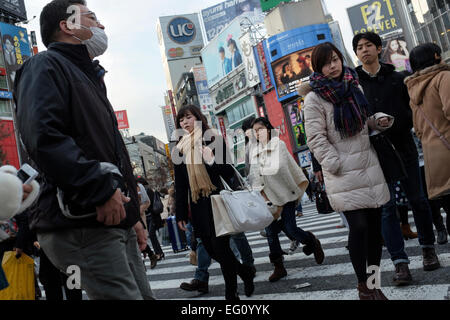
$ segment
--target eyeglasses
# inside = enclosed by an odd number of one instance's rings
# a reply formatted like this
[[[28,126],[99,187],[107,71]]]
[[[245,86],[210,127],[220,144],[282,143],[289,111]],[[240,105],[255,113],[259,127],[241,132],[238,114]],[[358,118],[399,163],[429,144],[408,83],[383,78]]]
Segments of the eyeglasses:
[[[90,17],[87,17],[93,20],[98,24],[102,24],[101,23],[97,18],[96,14],[94,12],[90,11],[88,12],[82,13],[80,14],[86,16],[90,15]]]

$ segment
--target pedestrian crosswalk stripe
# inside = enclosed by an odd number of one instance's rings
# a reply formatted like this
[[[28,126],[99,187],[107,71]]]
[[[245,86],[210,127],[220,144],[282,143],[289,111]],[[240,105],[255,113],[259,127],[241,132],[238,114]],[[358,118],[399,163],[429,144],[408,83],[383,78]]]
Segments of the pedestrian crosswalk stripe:
[[[147,273],[152,279],[158,275],[169,274],[175,274],[183,272],[189,272],[189,268],[193,273],[195,270],[195,266],[189,265],[186,257],[186,265],[172,267],[160,268],[156,268],[152,270],[148,270]],[[327,258],[341,256],[348,256],[349,260],[349,251],[344,247],[338,247],[340,248],[327,249],[323,250],[325,257],[325,264]],[[314,255],[307,256],[299,249],[297,254],[286,256],[284,258],[285,262],[290,261],[300,261],[310,259],[314,259]],[[261,264],[270,263],[269,258],[267,253],[267,256],[255,258],[254,263],[256,267]],[[410,248],[419,246],[417,239],[413,239],[415,240],[410,240],[405,244],[405,248]],[[258,248],[253,251],[254,253],[261,252],[267,252],[269,248]],[[209,270],[220,269],[220,265],[216,263],[209,268]],[[331,268],[336,267],[336,265],[330,265]]]
[[[356,289],[344,290],[334,290],[312,291],[301,291],[301,290],[279,294],[272,294],[258,295],[256,294],[249,298],[244,295],[240,295],[241,300],[275,301],[286,300],[297,300],[301,301],[308,300],[359,300],[357,290]],[[411,301],[432,300],[443,300],[448,293],[449,285],[445,284],[446,285],[431,285],[400,287],[394,287],[390,286],[381,288],[386,297],[391,300],[407,300]],[[224,300],[223,296],[218,297],[202,296],[200,300]],[[180,299],[171,299],[174,300],[182,300]]]
[[[322,277],[352,275],[355,273],[351,263],[349,262],[330,265],[319,265],[311,267],[301,268],[287,268],[287,277],[283,278],[283,281],[292,280],[304,279],[304,280]],[[173,289],[178,288],[182,282],[188,282],[192,279],[193,273],[191,277],[158,281],[156,276],[151,276],[150,279],[152,290],[165,289]],[[254,280],[256,291],[258,284],[266,283],[273,270],[267,271],[258,271],[258,266],[256,266],[257,272]],[[410,263],[409,267],[411,271],[423,269],[422,256],[414,256],[409,258],[411,263]],[[386,272],[393,273],[394,269],[391,259],[382,259],[380,266],[382,274]],[[450,267],[450,253],[440,254],[439,259],[441,264],[441,268]],[[209,286],[219,285],[223,285],[224,282],[222,274],[218,276],[210,276],[209,281]],[[242,283],[242,281],[238,276],[238,283]],[[355,283],[357,282],[356,275],[355,276]]]

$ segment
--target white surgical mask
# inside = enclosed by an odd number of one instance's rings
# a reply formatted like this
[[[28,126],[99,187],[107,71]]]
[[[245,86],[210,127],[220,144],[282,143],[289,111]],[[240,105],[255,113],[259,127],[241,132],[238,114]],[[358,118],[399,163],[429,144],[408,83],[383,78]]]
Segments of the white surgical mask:
[[[104,30],[98,27],[91,27],[89,28],[85,26],[81,25],[79,26],[83,28],[90,30],[93,34],[91,38],[86,40],[82,40],[75,36],[72,36],[83,43],[82,44],[86,45],[88,51],[91,57],[94,58],[103,55],[106,51],[108,47],[108,38]]]

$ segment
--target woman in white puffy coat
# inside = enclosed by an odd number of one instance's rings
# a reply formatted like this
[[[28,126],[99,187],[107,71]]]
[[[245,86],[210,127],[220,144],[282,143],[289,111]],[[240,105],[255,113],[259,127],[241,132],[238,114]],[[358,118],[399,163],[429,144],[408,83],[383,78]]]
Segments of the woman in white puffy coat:
[[[283,252],[281,248],[278,234],[283,230],[289,238],[304,244],[303,250],[306,255],[314,255],[315,260],[318,264],[322,264],[324,260],[324,253],[320,242],[311,232],[307,232],[297,227],[295,215],[298,200],[301,199],[308,185],[308,181],[302,171],[289,152],[284,142],[275,135],[276,131],[266,118],[258,118],[253,121],[252,127],[255,133],[258,143],[251,143],[250,154],[250,170],[249,179],[253,189],[260,192],[271,208],[272,213],[277,217],[281,217],[266,228],[267,238],[270,251],[269,259],[274,265],[274,272],[269,278],[269,282],[275,282],[286,276],[287,272],[283,264]]]
[[[358,289],[360,300],[382,300],[386,299],[381,290],[367,288],[367,266],[380,266],[382,250],[381,225],[381,206],[389,201],[390,195],[377,155],[369,141],[369,128],[380,131],[392,126],[393,118],[384,114],[371,115],[370,108],[359,84],[356,72],[344,66],[342,53],[332,43],[324,43],[315,48],[312,55],[312,63],[315,73],[311,76],[309,84],[303,84],[298,92],[305,97],[305,129],[310,150],[321,164],[328,197],[334,210],[338,212],[344,212],[350,227],[349,244],[350,257],[358,279]]]

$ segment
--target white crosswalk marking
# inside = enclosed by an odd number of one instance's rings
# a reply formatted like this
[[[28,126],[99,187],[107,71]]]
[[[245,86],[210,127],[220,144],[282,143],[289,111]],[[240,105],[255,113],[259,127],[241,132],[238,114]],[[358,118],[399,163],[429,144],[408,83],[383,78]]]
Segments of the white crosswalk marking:
[[[238,277],[238,283],[240,287],[240,299],[245,300],[357,300],[356,279],[346,246],[348,238],[348,229],[337,227],[341,225],[340,215],[336,213],[325,215],[318,215],[314,205],[304,205],[304,216],[297,219],[297,225],[306,231],[312,231],[321,242],[325,255],[325,262],[321,265],[316,265],[313,256],[307,256],[302,252],[301,245],[294,254],[284,256],[288,276],[275,283],[270,283],[268,279],[273,270],[269,257],[269,250],[267,240],[258,232],[253,232],[246,234],[253,252],[257,273],[255,279],[255,294],[249,299],[243,295],[242,282]],[[383,292],[389,299],[402,300],[443,300],[449,291],[450,283],[450,245],[436,246],[441,265],[441,269],[431,272],[423,271],[421,250],[418,239],[405,241],[405,248],[411,262],[409,266],[415,282],[409,287],[395,287],[392,283],[394,267],[385,246],[381,263]],[[223,300],[224,290],[224,283],[219,264],[214,261],[208,270],[210,274],[209,281],[209,294],[199,296],[198,292],[190,292],[182,291],[179,287],[182,282],[190,282],[193,278],[196,267],[189,264],[188,252],[173,253],[171,246],[162,246],[166,259],[158,262],[157,267],[151,271],[149,260],[145,259],[147,274],[153,291],[159,299],[172,300],[194,299],[199,300]],[[290,246],[290,240],[281,232],[280,241],[283,250],[288,251]],[[310,282],[311,286],[301,289],[295,289],[294,285]],[[410,211],[409,220],[415,231],[414,221]]]

